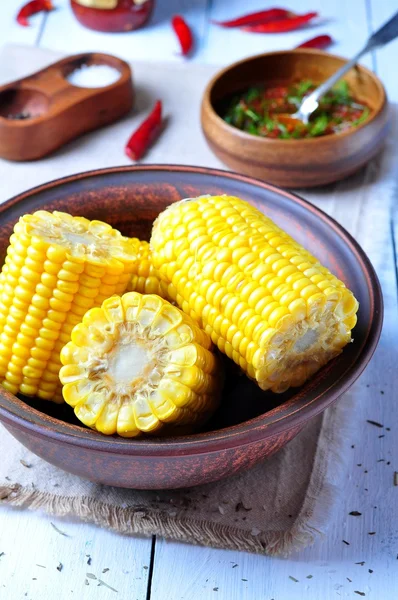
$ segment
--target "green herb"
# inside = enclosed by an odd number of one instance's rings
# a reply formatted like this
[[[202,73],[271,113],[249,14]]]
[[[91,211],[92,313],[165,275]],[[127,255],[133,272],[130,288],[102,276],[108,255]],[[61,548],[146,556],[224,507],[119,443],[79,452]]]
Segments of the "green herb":
[[[299,582],[299,580],[294,577],[290,575],[289,574],[289,579],[290,579],[295,582]]]
[[[252,87],[254,88],[249,88],[249,89],[246,93],[246,94],[245,98],[247,102],[251,102],[259,97],[261,93],[261,90],[258,88]]]
[[[348,84],[345,80],[341,80],[334,86],[327,96],[328,100],[334,104],[340,103],[338,104],[345,104],[351,102],[352,98],[350,94]]]
[[[245,115],[256,122],[261,120],[261,116],[253,110],[251,109],[246,109],[244,112]]]
[[[359,118],[353,121],[352,121],[351,125],[355,127],[359,125],[365,121],[369,116],[370,115],[370,111],[368,107],[364,107],[362,114]],[[380,393],[385,393],[383,392],[382,392]]]
[[[309,80],[304,80],[295,85],[296,94],[302,98],[314,85],[313,81]]]
[[[314,120],[311,126],[310,131],[311,137],[315,137],[323,134],[327,128],[329,124],[329,119],[327,115],[326,114],[322,114]]]

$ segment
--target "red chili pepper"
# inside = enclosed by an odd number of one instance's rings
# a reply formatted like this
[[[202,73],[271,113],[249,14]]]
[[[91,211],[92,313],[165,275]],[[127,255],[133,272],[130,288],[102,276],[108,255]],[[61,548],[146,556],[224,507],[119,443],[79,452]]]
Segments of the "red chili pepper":
[[[175,32],[179,40],[181,47],[182,55],[187,56],[193,48],[193,37],[192,32],[189,26],[184,19],[184,18],[179,15],[177,15],[172,18],[172,25]]]
[[[303,43],[297,46],[297,48],[313,48],[322,49],[327,47],[333,44],[333,40],[331,36],[327,35],[320,35],[310,39]]]
[[[43,11],[47,12],[53,10],[54,6],[52,4],[51,0],[31,0],[31,1],[22,6],[19,11],[16,18],[17,22],[22,26],[26,27],[30,25],[29,24],[28,17],[29,17],[39,12]]]
[[[153,143],[160,133],[162,128],[162,105],[161,101],[157,101],[152,111],[149,115],[132,135],[128,141],[125,148],[125,152],[130,159],[134,160],[139,160],[145,153],[149,146]]]
[[[240,27],[247,25],[252,25],[270,22],[286,18],[293,17],[294,13],[285,9],[276,8],[266,10],[247,14],[232,20],[224,21],[212,21],[212,23],[220,26],[229,28]]]
[[[312,12],[267,23],[265,23],[243,27],[243,30],[258,33],[278,33],[292,31],[299,28],[318,16],[318,12]]]

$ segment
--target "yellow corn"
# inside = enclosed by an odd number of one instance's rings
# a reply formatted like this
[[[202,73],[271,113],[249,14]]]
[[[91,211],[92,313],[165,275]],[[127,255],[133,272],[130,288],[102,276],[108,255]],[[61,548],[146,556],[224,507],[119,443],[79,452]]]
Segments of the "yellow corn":
[[[157,432],[161,429],[202,422],[215,408],[219,395],[222,377],[218,360],[211,351],[212,341],[187,315],[157,295],[142,295],[136,292],[128,292],[121,297],[114,296],[104,301],[101,308],[93,308],[86,313],[82,322],[73,329],[70,342],[61,351],[62,366],[60,373],[64,398],[74,409],[76,416],[86,425],[108,435],[116,433],[124,437],[133,437],[143,433]]]
[[[169,299],[168,286],[160,277],[153,265],[150,253],[150,247],[148,242],[140,240],[136,238],[131,238],[130,241],[138,258],[133,270],[131,279],[128,286],[128,291],[136,291],[143,294],[155,294],[165,299]]]
[[[248,203],[238,198],[225,196],[205,197],[175,203],[166,209],[155,222],[151,239],[152,261],[165,283],[169,283],[172,299],[206,331],[220,350],[237,363],[261,388],[281,392],[292,386],[299,386],[327,362],[338,354],[351,339],[351,329],[355,326],[358,303],[352,293],[330,271],[268,218]]]
[[[123,293],[128,285],[137,257],[131,245],[119,232],[103,222],[89,220],[58,212],[38,211],[34,214],[22,216],[15,227],[0,278],[0,382],[8,391],[60,402],[62,398],[59,371],[61,365],[59,357],[60,350],[70,339],[71,331],[89,308],[101,305],[104,299],[115,293]]]

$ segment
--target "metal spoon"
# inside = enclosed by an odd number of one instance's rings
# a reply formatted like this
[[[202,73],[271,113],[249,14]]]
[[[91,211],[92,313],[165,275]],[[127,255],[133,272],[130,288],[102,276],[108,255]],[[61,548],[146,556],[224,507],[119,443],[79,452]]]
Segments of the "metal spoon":
[[[385,45],[394,39],[398,36],[398,11],[393,17],[369,38],[363,49],[359,52],[349,61],[318,87],[303,100],[298,110],[295,114],[290,115],[291,118],[300,120],[306,124],[308,124],[311,114],[318,108],[320,98],[336,84],[342,77],[345,73],[355,66],[358,61],[362,56],[370,51]]]

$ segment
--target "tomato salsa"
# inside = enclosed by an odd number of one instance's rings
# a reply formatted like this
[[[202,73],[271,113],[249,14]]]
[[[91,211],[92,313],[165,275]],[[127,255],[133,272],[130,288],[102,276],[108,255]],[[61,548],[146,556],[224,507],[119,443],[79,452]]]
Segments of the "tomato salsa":
[[[368,118],[370,111],[369,107],[352,96],[346,81],[341,81],[320,100],[319,107],[314,113],[308,125],[288,116],[295,113],[305,96],[315,89],[316,84],[308,79],[285,86],[265,87],[261,86],[251,87],[231,100],[222,116],[225,121],[231,125],[251,134],[262,137],[282,139],[295,139],[310,138],[339,133],[357,126]]]

